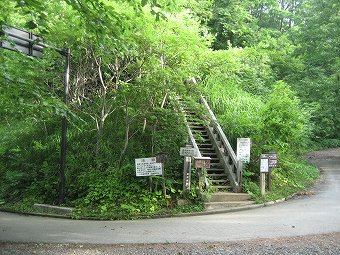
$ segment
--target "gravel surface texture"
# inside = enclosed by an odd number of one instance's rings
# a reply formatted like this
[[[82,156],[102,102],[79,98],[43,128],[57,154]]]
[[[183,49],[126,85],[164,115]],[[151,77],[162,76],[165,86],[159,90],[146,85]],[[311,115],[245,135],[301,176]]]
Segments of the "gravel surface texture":
[[[182,244],[133,244],[99,245],[77,244],[55,244],[33,243],[0,243],[0,255],[28,255],[32,254],[39,255],[102,255],[152,255],[156,254],[173,255],[184,255],[188,254],[193,255],[249,255],[268,255],[272,254],[289,255],[334,255],[340,254],[340,233],[329,233],[331,234],[292,237],[286,238],[264,239],[259,239],[243,241]]]

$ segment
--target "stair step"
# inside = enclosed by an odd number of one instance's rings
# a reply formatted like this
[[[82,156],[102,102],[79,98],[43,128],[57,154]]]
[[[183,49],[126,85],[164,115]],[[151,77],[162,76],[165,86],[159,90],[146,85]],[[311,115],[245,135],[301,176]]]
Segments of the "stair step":
[[[189,127],[194,131],[199,132],[203,132],[207,133],[207,132],[204,126],[203,126],[199,123],[189,123]]]
[[[197,127],[193,128],[192,129],[193,133],[198,133],[204,135],[208,135],[207,131],[205,129],[201,129]]]
[[[210,179],[210,182],[215,183],[221,184],[222,183],[226,183],[230,182],[226,179]]]
[[[211,148],[213,150],[215,149],[211,146],[213,145],[209,143],[201,143],[196,145],[198,145],[198,147]]]
[[[201,149],[200,151],[202,156],[205,157],[215,158],[216,157],[211,157],[211,154],[203,152],[202,151]]]
[[[208,202],[221,202],[240,201],[249,201],[251,196],[246,193],[242,193],[224,192],[216,192],[211,194],[210,201]]]
[[[232,201],[228,202],[212,202],[204,203],[206,210],[215,210],[229,208],[244,206],[251,205],[255,203],[254,201]]]
[[[190,123],[190,125],[189,125],[191,129],[194,129],[205,130],[205,127],[203,125],[195,123]]]
[[[208,156],[213,159],[219,159],[219,157],[215,154],[208,150],[207,150],[203,152],[201,151],[203,150],[200,150],[202,155],[203,154],[204,154]],[[203,149],[207,149],[205,148],[200,148]]]
[[[209,168],[211,169],[207,169],[208,174],[211,173],[224,173],[224,169],[218,168]]]
[[[223,177],[227,178],[227,175],[224,173],[220,174],[222,173],[213,173],[209,174],[208,172],[208,176],[211,177],[218,177],[225,178]]]
[[[208,134],[205,134],[201,133],[200,136],[207,139],[210,139]]]
[[[198,139],[202,139],[199,141],[206,144],[211,144],[211,142],[208,136],[206,135],[194,132],[194,134],[193,132],[194,138]]]
[[[211,188],[213,188],[219,191],[220,192],[226,192],[231,191],[232,187],[229,185],[211,185]]]
[[[218,162],[219,163],[214,162],[211,162],[210,165],[210,169],[216,167],[220,167],[220,163]]]
[[[208,152],[209,151],[215,154],[216,155],[218,154],[213,152],[216,150],[213,148],[208,148],[210,147],[206,148],[202,148],[201,151],[205,151]]]
[[[202,135],[208,135],[207,131],[204,129],[196,128],[192,130],[194,134],[195,133],[198,133]]]
[[[201,155],[205,157],[216,158],[218,158],[213,155],[210,154],[212,153],[206,152],[201,151]]]

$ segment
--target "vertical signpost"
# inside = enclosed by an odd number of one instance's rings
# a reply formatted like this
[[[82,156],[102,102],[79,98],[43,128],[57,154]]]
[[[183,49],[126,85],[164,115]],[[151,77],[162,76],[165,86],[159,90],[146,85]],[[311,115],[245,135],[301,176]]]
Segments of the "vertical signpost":
[[[4,41],[0,41],[0,47],[2,48],[20,52],[33,57],[38,57],[43,55],[43,48],[50,48],[58,52],[65,57],[65,65],[64,88],[64,102],[67,106],[68,101],[69,87],[69,83],[70,61],[71,52],[69,48],[65,50],[52,47],[43,43],[43,39],[32,33],[20,29],[5,25],[1,25],[1,34],[4,34],[6,37]],[[65,196],[65,180],[66,158],[67,132],[67,116],[65,115],[62,121],[61,147],[60,160],[59,183],[59,204],[63,204]]]
[[[199,180],[198,180],[199,190],[200,194],[202,191],[202,178],[203,170],[206,169],[210,168],[211,158],[209,157],[194,157],[195,163],[195,168],[198,169],[198,174]]]
[[[264,196],[265,194],[265,174],[268,173],[269,169],[269,162],[268,158],[265,158],[261,156],[260,163],[260,180],[261,196]]]
[[[262,197],[265,193],[265,174],[268,173],[268,191],[272,190],[271,189],[271,174],[272,168],[277,167],[278,165],[278,154],[275,152],[271,152],[269,153],[261,154],[260,174],[260,179],[261,193]]]
[[[180,150],[180,155],[183,156],[184,156],[184,162],[183,169],[184,167],[183,176],[183,190],[186,191],[190,190],[191,186],[191,162],[192,157],[196,156],[197,153],[195,149],[190,145],[185,146],[187,147],[181,147]]]
[[[162,185],[164,198],[166,198],[166,192],[165,177],[164,164],[168,156],[168,154],[163,152],[161,152],[156,155],[156,162],[161,164],[162,174]]]
[[[269,161],[268,162],[269,169],[268,170],[268,181],[267,179],[268,185],[268,191],[272,190],[271,189],[271,174],[272,168],[278,167],[278,156],[277,152],[270,152],[268,153],[262,154],[263,157],[268,158]]]

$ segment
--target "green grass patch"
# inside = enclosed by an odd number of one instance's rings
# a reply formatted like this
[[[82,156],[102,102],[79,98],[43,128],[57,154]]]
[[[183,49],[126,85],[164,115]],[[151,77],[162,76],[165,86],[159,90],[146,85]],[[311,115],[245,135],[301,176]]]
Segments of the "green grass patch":
[[[255,181],[246,178],[244,182],[244,188],[252,197],[257,203],[261,203],[281,199],[287,197],[295,193],[301,192],[305,191],[313,185],[318,177],[319,177],[320,173],[317,167],[301,159],[295,159],[292,157],[287,157],[280,160],[280,167],[273,169],[271,175],[272,179],[272,183],[271,190],[267,192],[267,186],[265,196],[261,196],[259,180],[257,178]]]

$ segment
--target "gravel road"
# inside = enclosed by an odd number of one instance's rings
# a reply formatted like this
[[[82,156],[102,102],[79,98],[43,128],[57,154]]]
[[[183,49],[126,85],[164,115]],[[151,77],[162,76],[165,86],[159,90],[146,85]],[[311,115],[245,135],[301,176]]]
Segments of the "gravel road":
[[[259,239],[243,241],[183,244],[133,244],[99,245],[77,244],[63,244],[15,243],[0,243],[0,255],[28,255],[32,254],[39,255],[116,255],[154,255],[158,254],[171,255],[184,255],[188,254],[193,255],[251,255],[269,255],[273,254],[288,255],[322,255],[326,254],[331,255],[336,255],[340,254],[340,233],[332,233],[330,234],[292,237],[286,238],[264,239]]]

